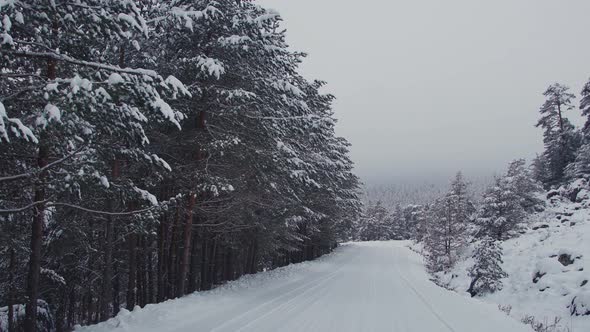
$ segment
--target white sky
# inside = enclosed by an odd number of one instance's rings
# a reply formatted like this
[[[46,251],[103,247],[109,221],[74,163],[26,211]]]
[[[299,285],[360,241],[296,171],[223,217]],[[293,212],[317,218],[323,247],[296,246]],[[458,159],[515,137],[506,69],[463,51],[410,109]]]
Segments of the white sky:
[[[537,109],[543,101],[542,92],[550,83],[559,82],[569,85],[577,95],[590,75],[590,0],[305,0],[257,0],[264,6],[278,10],[284,19],[289,43],[294,49],[308,52],[309,56],[302,68],[304,76],[328,81],[327,91],[336,95],[335,111],[339,120],[338,134],[347,138],[352,144],[352,155],[358,173],[366,183],[385,183],[411,179],[446,178],[459,169],[472,176],[483,176],[500,170],[512,159],[520,157],[530,158],[542,148],[542,132],[534,127],[537,119]]]

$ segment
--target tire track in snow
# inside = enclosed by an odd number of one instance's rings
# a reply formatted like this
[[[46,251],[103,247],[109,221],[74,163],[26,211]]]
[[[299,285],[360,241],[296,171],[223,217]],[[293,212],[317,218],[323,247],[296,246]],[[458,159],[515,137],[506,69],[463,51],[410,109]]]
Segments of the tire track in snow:
[[[333,272],[328,279],[327,278],[321,281],[317,284],[307,289],[285,302],[280,304],[264,314],[250,321],[235,332],[242,332],[249,327],[274,313],[280,312],[283,309],[290,304],[293,304],[294,302],[310,292],[311,292],[319,288],[325,290],[328,288],[326,287],[321,288],[327,283],[337,277],[337,273]],[[315,292],[313,297],[311,297],[313,303],[314,297],[318,298],[322,296],[323,292]],[[295,304],[291,308],[287,308],[286,312],[291,312],[293,308],[299,307]]]
[[[435,286],[427,277],[421,258],[404,247],[405,242],[378,242],[374,243],[354,243],[321,260],[271,273],[262,273],[248,280],[228,285],[226,289],[194,296],[157,305],[151,305],[92,327],[78,329],[79,332],[156,332],[165,331],[184,332],[229,331],[246,330],[250,332],[328,332],[332,331],[349,332],[379,332],[383,331],[408,332],[532,332],[529,328],[506,316],[493,306],[482,304]]]
[[[442,317],[420,292],[418,292],[414,286],[407,280],[401,272],[397,263],[397,248],[393,248],[394,255],[394,259],[393,263],[399,277],[402,281],[418,298],[426,307],[437,319],[444,326],[451,332],[456,332],[456,330],[444,319]]]
[[[315,279],[305,282],[301,285],[278,296],[274,297],[269,300],[262,303],[248,310],[233,318],[210,330],[210,332],[218,332],[227,327],[233,324],[246,317],[250,314],[285,298],[287,298],[292,294],[309,287],[311,285],[318,283],[322,283],[335,277],[346,265],[342,264],[337,270],[333,272]],[[294,298],[299,298],[304,294],[302,293],[295,296]],[[270,310],[272,312],[276,311],[275,309]],[[268,313],[262,316],[267,317]],[[358,252],[355,257],[359,256]],[[260,317],[255,320],[258,320],[262,317]]]

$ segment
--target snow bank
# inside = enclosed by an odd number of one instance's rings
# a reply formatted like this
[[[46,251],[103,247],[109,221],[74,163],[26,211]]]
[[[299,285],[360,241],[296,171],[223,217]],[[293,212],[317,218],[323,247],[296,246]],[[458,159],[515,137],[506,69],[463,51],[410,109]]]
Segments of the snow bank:
[[[590,331],[590,253],[590,212],[587,208],[590,202],[586,197],[587,183],[574,182],[570,186],[549,193],[546,211],[531,216],[529,229],[519,237],[503,242],[503,269],[510,276],[503,280],[504,288],[496,293],[483,296],[482,300],[497,304],[503,307],[512,307],[511,315],[519,319],[533,315],[537,320],[553,322],[556,316],[560,320],[561,328],[573,331]],[[437,276],[443,285],[467,296],[467,291],[470,281],[466,271],[472,263],[469,248],[463,255],[464,259],[449,273]]]
[[[121,310],[117,316],[99,324],[90,326],[76,326],[74,330],[81,332],[96,332],[116,330],[127,331],[137,331],[139,326],[144,326],[148,321],[157,324],[171,320],[176,321],[173,317],[190,317],[192,312],[224,312],[221,308],[233,306],[242,301],[245,292],[255,292],[260,289],[272,287],[278,282],[282,283],[289,282],[295,283],[306,278],[306,276],[322,268],[321,261],[329,265],[331,260],[347,253],[346,247],[341,247],[333,253],[323,256],[313,261],[294,264],[280,268],[251,275],[245,275],[236,280],[227,283],[210,291],[197,292],[178,299],[169,300],[159,304],[149,304],[142,308],[136,306],[133,311]],[[169,325],[170,329],[177,328]],[[175,322],[182,325],[182,321]]]

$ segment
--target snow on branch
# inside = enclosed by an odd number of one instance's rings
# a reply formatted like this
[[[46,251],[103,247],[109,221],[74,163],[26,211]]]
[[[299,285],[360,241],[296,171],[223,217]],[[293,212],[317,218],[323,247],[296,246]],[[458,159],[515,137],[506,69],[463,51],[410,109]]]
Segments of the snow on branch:
[[[48,200],[45,200],[41,201],[36,201],[29,204],[25,206],[19,208],[7,209],[0,209],[0,215],[5,214],[13,214],[23,212],[33,208],[39,205],[44,204],[48,202]]]
[[[137,75],[148,76],[154,78],[160,77],[155,71],[146,69],[136,68],[121,68],[117,66],[110,65],[94,62],[80,60],[64,55],[51,52],[42,52],[20,51],[7,51],[5,53],[19,57],[28,57],[50,59],[82,66],[106,70],[116,72]]]
[[[272,83],[272,87],[282,92],[289,92],[296,96],[296,97],[300,97],[305,96],[305,93],[302,91],[297,87],[291,83],[285,80],[276,80],[278,81]]]
[[[69,154],[64,157],[52,162],[41,168],[35,171],[16,175],[3,177],[0,177],[0,182],[11,181],[18,180],[35,176],[49,169],[54,166],[62,163],[73,157],[88,147],[85,145]]]
[[[210,76],[214,76],[216,79],[220,79],[221,75],[225,74],[225,69],[222,62],[216,59],[211,58],[204,56],[199,56],[197,63],[201,70],[205,72]]]
[[[194,20],[199,20],[199,19],[215,17],[217,15],[222,13],[218,9],[213,6],[207,6],[204,10],[200,11],[194,10],[188,10],[184,8],[176,7],[171,8],[171,14],[176,17],[185,21],[185,27],[192,31],[193,31],[193,24]]]
[[[267,12],[255,18],[254,21],[258,26],[262,27],[265,22],[279,19],[280,18],[280,14],[276,11],[272,10],[267,10]]]
[[[0,101],[0,138],[2,138],[9,142],[6,122],[12,123],[15,126],[11,128],[13,132],[17,137],[23,137],[27,141],[31,141],[38,144],[38,140],[33,133],[31,129],[24,125],[19,119],[15,118],[9,118],[6,111],[4,105]]]
[[[144,200],[149,201],[152,206],[158,206],[159,203],[158,202],[157,197],[152,194],[149,191],[141,189],[137,187],[133,187],[134,191],[138,193],[141,197]]]

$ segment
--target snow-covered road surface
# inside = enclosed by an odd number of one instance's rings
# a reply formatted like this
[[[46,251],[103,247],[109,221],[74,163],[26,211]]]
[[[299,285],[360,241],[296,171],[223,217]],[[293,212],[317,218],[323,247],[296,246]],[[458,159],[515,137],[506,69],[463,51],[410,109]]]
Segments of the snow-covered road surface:
[[[244,278],[212,291],[194,294],[181,299],[122,313],[117,317],[98,325],[78,329],[82,331],[135,331],[139,332],[162,331],[192,332],[211,331],[219,332],[250,331],[263,332],[288,331],[356,332],[363,331],[421,332],[523,332],[531,330],[498,310],[495,306],[471,299],[438,287],[430,281],[424,269],[421,257],[407,248],[406,242],[386,242],[354,243],[343,245],[332,254],[313,262],[294,265]]]

